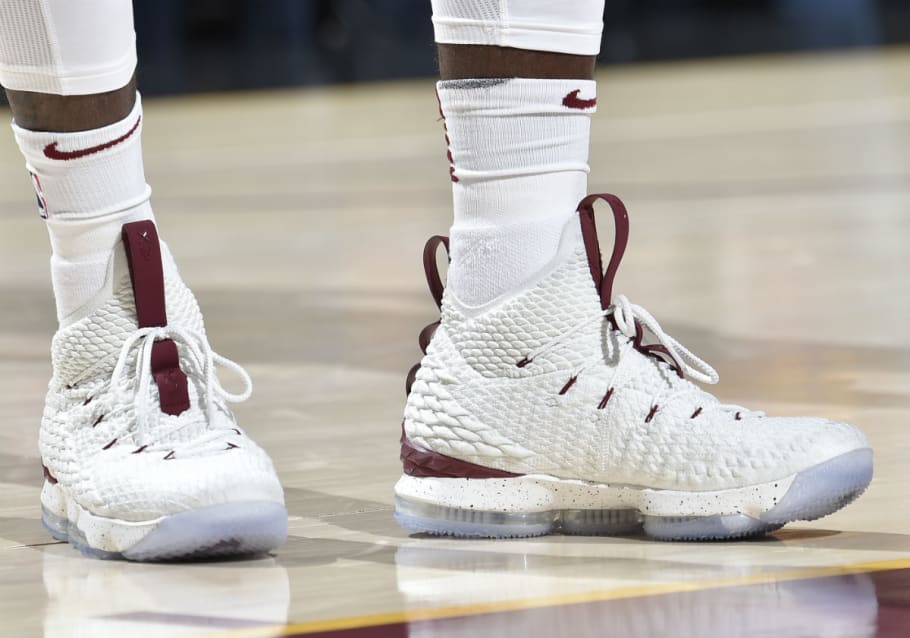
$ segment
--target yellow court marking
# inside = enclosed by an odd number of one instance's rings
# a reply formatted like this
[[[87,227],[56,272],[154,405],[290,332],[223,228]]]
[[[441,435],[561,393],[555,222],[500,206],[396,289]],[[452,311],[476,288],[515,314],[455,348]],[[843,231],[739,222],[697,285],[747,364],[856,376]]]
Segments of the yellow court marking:
[[[374,614],[265,626],[258,628],[221,631],[205,634],[206,638],[263,638],[296,635],[390,624],[538,608],[700,590],[728,586],[745,585],[910,568],[910,558],[895,559],[831,566],[809,567],[773,572],[758,572],[750,575],[641,585],[604,590],[596,590],[518,599],[422,608]]]

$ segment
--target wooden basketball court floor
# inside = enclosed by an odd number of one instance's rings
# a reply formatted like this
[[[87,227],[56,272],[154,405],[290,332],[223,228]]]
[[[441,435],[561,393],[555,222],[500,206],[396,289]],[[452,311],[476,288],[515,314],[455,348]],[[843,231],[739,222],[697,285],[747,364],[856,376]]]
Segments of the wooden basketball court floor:
[[[704,544],[662,543],[636,538],[550,537],[517,541],[469,541],[411,537],[391,519],[392,486],[399,473],[398,440],[405,371],[418,359],[417,333],[436,313],[424,286],[419,252],[427,235],[446,231],[450,218],[447,166],[431,81],[146,100],[146,165],[160,226],[201,301],[215,349],[245,364],[257,383],[253,398],[237,410],[244,424],[274,456],[287,490],[291,537],[273,557],[177,566],[94,561],[49,538],[39,523],[38,495],[42,480],[36,442],[55,321],[48,276],[46,234],[11,134],[0,134],[0,634],[4,636],[407,636],[457,638],[465,636],[698,636],[910,636],[910,207],[910,49],[825,55],[783,56],[609,68],[600,73],[600,104],[593,132],[591,190],[617,192],[631,208],[632,236],[617,288],[654,313],[674,336],[719,368],[721,398],[776,413],[820,414],[861,424],[876,450],[876,476],[866,495],[848,509],[818,522],[795,524],[763,540]]]

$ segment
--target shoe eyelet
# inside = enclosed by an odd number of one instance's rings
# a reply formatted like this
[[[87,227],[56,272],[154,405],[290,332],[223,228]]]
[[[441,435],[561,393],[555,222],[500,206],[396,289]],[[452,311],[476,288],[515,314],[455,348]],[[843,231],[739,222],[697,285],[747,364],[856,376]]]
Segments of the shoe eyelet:
[[[114,446],[117,442],[117,438],[115,438],[112,440],[103,447],[102,450],[107,450]]]
[[[577,379],[577,376],[572,376],[566,383],[560,391],[559,390],[559,395],[564,395],[575,383]]]
[[[604,409],[612,396],[614,392],[614,388],[610,387],[605,394],[598,405],[596,409]]]
[[[689,419],[694,419],[702,413],[702,407],[698,407],[692,414]]]
[[[651,408],[648,414],[645,419],[644,423],[650,423],[659,408],[659,406],[655,404]]]

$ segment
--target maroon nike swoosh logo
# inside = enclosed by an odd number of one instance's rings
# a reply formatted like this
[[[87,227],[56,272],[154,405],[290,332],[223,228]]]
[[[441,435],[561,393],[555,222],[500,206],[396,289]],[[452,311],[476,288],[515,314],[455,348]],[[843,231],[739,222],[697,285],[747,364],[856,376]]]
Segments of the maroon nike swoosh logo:
[[[58,160],[73,160],[103,151],[125,141],[138,129],[141,121],[141,114],[133,127],[125,134],[113,140],[91,147],[69,151],[62,151],[57,149],[58,142],[54,142],[46,146],[43,150],[44,155],[48,158]]]
[[[596,104],[596,98],[588,99],[580,99],[578,96],[581,90],[577,89],[568,94],[563,98],[562,103],[566,108],[578,109],[582,110],[594,107]]]

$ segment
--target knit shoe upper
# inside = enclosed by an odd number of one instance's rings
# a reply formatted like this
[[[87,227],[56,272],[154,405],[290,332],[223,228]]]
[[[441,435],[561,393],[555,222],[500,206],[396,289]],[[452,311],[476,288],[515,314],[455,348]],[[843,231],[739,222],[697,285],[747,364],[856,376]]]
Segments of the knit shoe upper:
[[[618,199],[607,196],[616,213],[617,240],[606,274],[602,273],[591,200],[566,225],[557,257],[527,285],[481,307],[467,307],[448,291],[441,295],[441,321],[412,380],[404,416],[405,445],[469,464],[515,474],[538,474],[603,483],[691,491],[723,490],[777,480],[850,451],[869,447],[863,435],[853,426],[818,417],[772,417],[737,406],[725,405],[690,381],[717,382],[717,372],[664,332],[648,311],[611,292],[613,281],[626,242],[626,213]]]
[[[47,480],[63,487],[69,497],[95,515],[131,521],[146,520],[206,506],[245,501],[269,501],[283,504],[283,493],[269,457],[238,427],[227,403],[245,399],[250,393],[249,377],[240,367],[212,352],[206,337],[202,316],[193,294],[183,283],[165,245],[160,243],[166,317],[165,325],[141,327],[137,312],[137,282],[131,279],[131,264],[123,243],[118,243],[112,257],[105,291],[61,326],[52,343],[53,375],[49,385],[39,440]],[[216,363],[234,368],[248,386],[240,396],[224,391],[215,374]],[[168,364],[168,343],[176,356]]]

